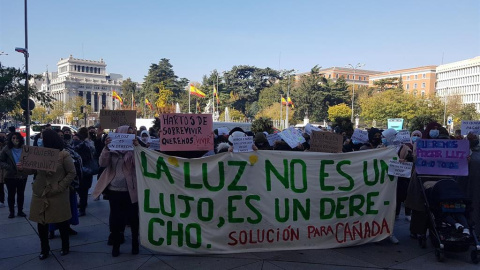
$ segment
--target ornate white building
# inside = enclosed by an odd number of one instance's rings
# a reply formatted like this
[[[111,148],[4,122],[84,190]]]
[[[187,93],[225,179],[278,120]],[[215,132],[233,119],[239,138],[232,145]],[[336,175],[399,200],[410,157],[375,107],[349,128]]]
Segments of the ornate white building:
[[[78,96],[83,98],[85,105],[90,105],[92,109],[92,113],[97,114],[102,109],[113,109],[119,106],[118,102],[113,103],[112,96],[113,91],[116,91],[120,96],[121,92],[121,87],[123,79],[122,75],[113,73],[109,74],[106,71],[106,63],[101,59],[98,61],[73,58],[72,54],[67,58],[61,58],[57,65],[57,72],[44,72],[42,80],[35,82],[39,91],[47,92],[57,100],[66,102]]]
[[[480,56],[465,60],[442,65],[438,66],[436,69],[437,82],[436,83],[436,94],[443,100],[448,99],[448,97],[456,95],[460,96],[464,104],[475,104],[477,112],[480,112]]]

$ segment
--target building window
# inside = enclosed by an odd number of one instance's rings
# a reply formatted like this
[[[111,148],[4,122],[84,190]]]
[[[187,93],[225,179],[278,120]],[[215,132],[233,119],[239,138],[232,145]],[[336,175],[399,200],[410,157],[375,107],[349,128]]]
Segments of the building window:
[[[422,78],[426,78],[426,74],[424,74],[423,73]]]
[[[337,74],[334,76],[338,79],[339,78],[339,74]]]
[[[414,75],[414,78],[415,80],[418,79],[418,75]]]
[[[364,75],[363,80],[366,81],[366,76],[365,77]]]
[[[329,73],[328,78],[331,78],[331,74],[330,75]]]
[[[422,88],[425,88],[426,84],[424,83],[422,83]]]
[[[406,84],[406,90],[409,90],[409,84]]]
[[[415,96],[417,95],[417,91],[415,89],[413,92],[414,97]]]
[[[417,89],[417,83],[414,84],[414,89]]]
[[[425,91],[421,91],[421,96],[424,97],[425,97]]]
[[[347,79],[351,78],[350,77],[350,75],[347,75]]]

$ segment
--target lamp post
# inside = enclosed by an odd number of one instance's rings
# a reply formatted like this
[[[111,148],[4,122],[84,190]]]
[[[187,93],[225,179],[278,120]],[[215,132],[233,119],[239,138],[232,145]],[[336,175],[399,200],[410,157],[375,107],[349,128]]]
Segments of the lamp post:
[[[352,109],[351,116],[351,121],[353,124],[354,118],[354,99],[355,83],[355,79],[356,69],[360,68],[361,67],[365,66],[365,64],[357,63],[354,67],[352,64],[348,64],[346,67],[351,67],[349,68],[353,69],[353,83],[352,94],[352,98],[351,111]]]
[[[24,96],[27,104],[26,106],[25,115],[26,125],[25,123],[26,129],[26,144],[30,146],[30,106],[28,88],[28,56],[29,58],[28,49],[28,39],[27,8],[27,0],[24,0],[24,12],[25,40],[25,47],[23,48],[18,48],[20,47],[15,48],[15,52],[16,51],[23,54],[25,58],[25,91]]]

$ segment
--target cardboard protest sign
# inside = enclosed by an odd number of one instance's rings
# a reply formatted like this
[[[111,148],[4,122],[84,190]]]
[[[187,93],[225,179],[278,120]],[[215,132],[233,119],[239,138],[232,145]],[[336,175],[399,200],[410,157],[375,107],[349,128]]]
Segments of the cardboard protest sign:
[[[154,150],[155,150],[159,151],[160,149],[160,139],[150,139],[149,144],[149,149]]]
[[[131,127],[136,127],[136,110],[100,110],[100,124],[103,129],[114,129],[120,126],[127,125]]]
[[[427,140],[416,140],[416,154],[417,158],[415,164],[415,169],[418,174],[445,175],[463,176],[468,175],[468,162],[467,158],[470,153],[469,144],[469,140],[442,140],[431,139]]]
[[[398,141],[400,143],[411,143],[410,132],[407,130],[402,130],[404,131],[400,131],[396,134],[395,141]]]
[[[233,152],[250,152],[254,151],[252,147],[254,143],[253,141],[253,137],[251,136],[248,136],[244,137],[234,137],[232,138],[233,142]]]
[[[57,168],[57,165],[59,157],[59,150],[55,149],[42,147],[38,147],[23,145],[22,151],[20,159],[24,168],[29,169],[48,171],[55,172]]]
[[[213,150],[214,146],[213,125],[213,120],[211,114],[162,114],[160,117],[161,124],[160,135],[160,149],[163,151],[182,151]]]
[[[224,153],[196,159],[177,158],[136,146],[135,156],[140,224],[140,237],[142,246],[158,252],[181,254],[212,254],[311,249],[326,249],[344,247],[379,241],[388,237],[394,229],[396,184],[395,177],[387,175],[388,161],[398,155],[393,148],[386,148],[338,154],[311,152],[283,151],[281,155],[275,151],[259,151],[247,153]]]
[[[109,149],[113,151],[118,150],[122,151],[126,151],[133,150],[134,148],[133,141],[135,138],[135,134],[112,133],[111,132],[110,134],[109,132],[108,137],[112,139],[111,143],[108,146]]]
[[[342,152],[343,142],[343,136],[341,135],[329,132],[313,131],[312,130],[312,134],[310,138],[310,151],[320,152],[333,153],[338,153]]]
[[[281,141],[282,139],[278,133],[273,133],[275,134],[269,134],[266,136],[269,144],[270,146],[274,146],[274,143],[277,141]]]
[[[400,162],[397,160],[393,160],[393,159],[389,161],[388,168],[388,174],[390,175],[407,178],[411,178],[413,163],[411,162]]]
[[[462,120],[461,125],[461,133],[462,135],[466,135],[470,132],[471,132],[475,134],[480,135],[480,121],[466,120]]]
[[[368,131],[359,129],[355,129],[353,134],[352,135],[351,139],[356,141],[360,143],[365,143],[369,142]]]
[[[279,133],[276,133],[292,148],[294,148],[301,144],[305,142],[305,138],[302,135],[297,129],[293,128],[288,128]]]

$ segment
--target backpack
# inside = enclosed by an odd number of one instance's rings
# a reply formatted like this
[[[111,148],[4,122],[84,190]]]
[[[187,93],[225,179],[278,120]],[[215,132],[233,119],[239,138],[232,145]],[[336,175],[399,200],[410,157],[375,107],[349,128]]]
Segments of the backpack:
[[[69,148],[65,148],[66,151],[69,152],[69,153],[73,160],[76,172],[76,176],[75,177],[71,183],[71,187],[75,189],[76,191],[79,187],[80,179],[82,179],[83,174],[82,169],[83,165],[81,156],[74,151],[73,149]]]
[[[83,141],[75,147],[75,150],[81,158],[82,160],[82,172],[84,176],[92,176],[98,174],[99,170],[99,166],[97,161],[96,161],[92,152],[92,150],[87,144],[85,141]]]

